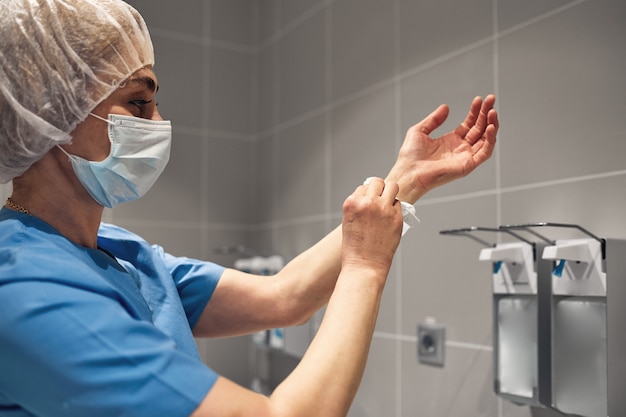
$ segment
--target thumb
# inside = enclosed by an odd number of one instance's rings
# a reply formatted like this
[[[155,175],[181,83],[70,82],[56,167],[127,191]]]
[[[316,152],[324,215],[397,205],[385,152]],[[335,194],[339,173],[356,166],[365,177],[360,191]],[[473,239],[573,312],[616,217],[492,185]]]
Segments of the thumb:
[[[420,122],[416,126],[418,131],[427,135],[430,135],[430,133],[443,124],[447,118],[449,114],[449,108],[446,104],[442,104],[425,118]]]

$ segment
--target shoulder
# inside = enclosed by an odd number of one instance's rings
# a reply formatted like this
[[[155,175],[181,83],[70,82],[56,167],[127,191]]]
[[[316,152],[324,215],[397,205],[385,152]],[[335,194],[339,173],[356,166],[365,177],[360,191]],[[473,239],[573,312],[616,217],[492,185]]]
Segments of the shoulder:
[[[1,210],[0,215],[0,278],[17,277],[23,275],[46,276],[47,271],[51,271],[56,263],[75,264],[73,259],[80,254],[79,248],[61,235],[51,226],[35,217],[25,214],[13,212],[9,210]]]
[[[106,250],[118,258],[128,260],[133,260],[138,258],[141,254],[153,256],[153,250],[148,242],[143,238],[137,234],[131,231],[116,225],[105,223],[101,223],[98,232],[98,246]]]
[[[20,281],[49,281],[72,286],[76,285],[100,287],[104,285],[108,288],[107,284],[103,281],[106,271],[113,272],[120,274],[124,272],[122,268],[106,254],[101,251],[80,246],[73,243],[48,224],[33,216],[2,210],[0,214],[0,285]]]
[[[107,223],[101,223],[98,232],[98,237],[100,238],[114,240],[130,240],[144,242],[146,241],[143,238],[137,234],[119,226],[113,224]]]

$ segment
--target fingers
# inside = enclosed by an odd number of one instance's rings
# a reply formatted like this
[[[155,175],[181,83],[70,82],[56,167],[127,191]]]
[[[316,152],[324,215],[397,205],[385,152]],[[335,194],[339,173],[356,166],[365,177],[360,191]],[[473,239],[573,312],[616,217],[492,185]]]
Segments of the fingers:
[[[381,178],[373,177],[369,177],[365,182],[362,187],[364,187],[364,195],[371,198],[379,197],[382,193],[385,186],[385,182]]]
[[[393,199],[394,201],[399,191],[399,185],[395,182],[390,181],[386,181],[381,178],[377,177],[369,177],[364,181],[363,186],[367,190],[366,193],[372,196],[381,196]]]
[[[499,128],[499,121],[497,111],[491,108],[487,114],[487,122],[486,126],[484,130],[484,134],[480,136],[484,137],[488,145],[492,147],[495,145],[497,132]],[[475,140],[474,146],[477,142]]]
[[[483,136],[485,140],[483,141],[478,141],[472,145],[473,152],[476,163],[480,164],[485,161],[491,156],[494,149],[495,148],[497,132],[499,128],[499,122],[496,110],[491,109],[488,114],[488,123]]]
[[[488,114],[488,124],[494,126],[496,131],[496,133],[499,129],[499,120],[497,111],[495,109],[491,109]]]
[[[464,139],[471,145],[475,144],[478,140],[482,138],[486,131],[487,127],[493,123],[497,123],[497,115],[492,113],[493,107],[495,103],[495,95],[488,95],[483,102],[482,97],[475,97],[471,104],[470,109],[466,118],[460,126],[455,129],[455,133],[462,137]]]
[[[464,121],[455,129],[455,133],[464,138],[477,121],[480,111],[482,103],[482,99],[480,96],[476,96],[472,101],[469,111]]]
[[[395,182],[385,182],[385,184],[381,197],[387,202],[393,205],[397,203],[398,201],[396,198],[399,192],[399,185]]]

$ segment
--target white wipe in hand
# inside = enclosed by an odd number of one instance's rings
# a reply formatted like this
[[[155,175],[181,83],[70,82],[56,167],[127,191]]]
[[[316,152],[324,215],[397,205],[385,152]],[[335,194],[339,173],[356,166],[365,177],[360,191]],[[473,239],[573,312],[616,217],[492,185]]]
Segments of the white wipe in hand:
[[[402,236],[412,227],[416,226],[421,220],[416,216],[416,210],[413,204],[405,202],[400,201],[401,205],[401,210],[403,217],[403,225]],[[369,184],[374,177],[369,177],[364,181],[364,185]]]
[[[416,226],[421,220],[416,216],[416,211],[415,206],[409,203],[401,201],[401,209],[403,217],[403,225],[402,236],[412,227]]]

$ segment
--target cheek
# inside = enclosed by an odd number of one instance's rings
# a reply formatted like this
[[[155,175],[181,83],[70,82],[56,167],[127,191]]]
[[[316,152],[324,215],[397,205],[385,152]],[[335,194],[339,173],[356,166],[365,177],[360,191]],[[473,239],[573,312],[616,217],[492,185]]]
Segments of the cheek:
[[[97,144],[94,148],[94,161],[101,161],[105,159],[109,156],[111,149],[111,143],[109,138],[107,134],[97,139]]]
[[[65,149],[69,152],[90,161],[101,161],[107,158],[110,152],[111,146],[106,126],[93,126],[88,124],[80,127],[74,131],[72,135],[73,139],[71,144]],[[106,124],[100,120],[99,123]]]

